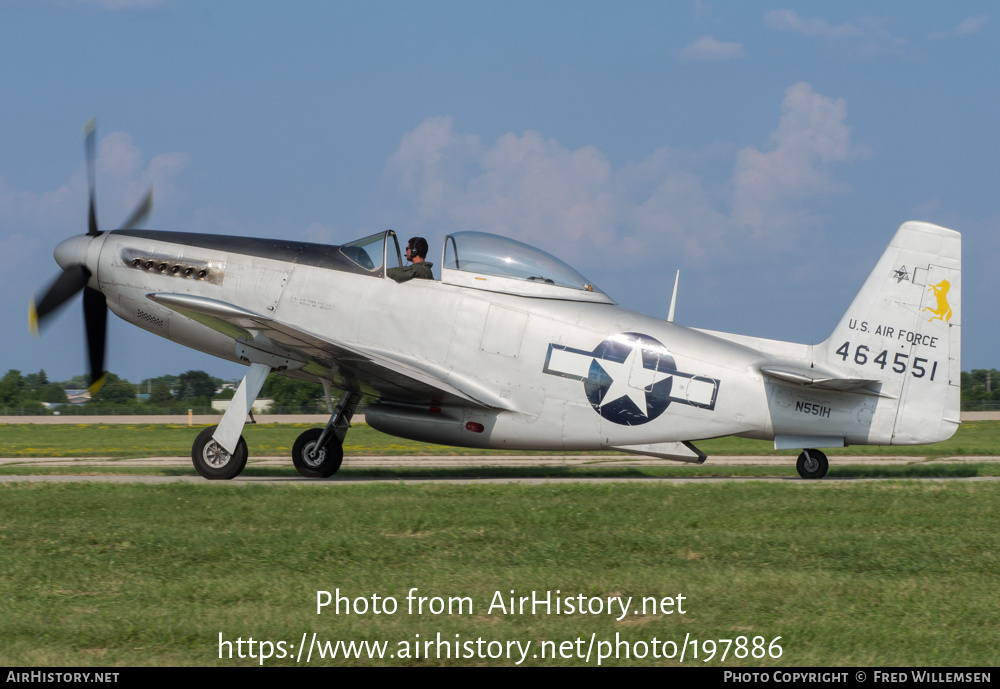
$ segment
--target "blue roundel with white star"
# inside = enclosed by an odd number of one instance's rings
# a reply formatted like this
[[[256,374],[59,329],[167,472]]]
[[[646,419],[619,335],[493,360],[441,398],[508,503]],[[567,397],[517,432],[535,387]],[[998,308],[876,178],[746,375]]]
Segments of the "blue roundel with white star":
[[[605,419],[618,424],[634,426],[652,421],[663,413],[671,403],[671,393],[676,365],[674,359],[663,344],[651,337],[638,333],[624,333],[608,338],[594,349],[588,376],[583,380],[586,395],[593,408]]]

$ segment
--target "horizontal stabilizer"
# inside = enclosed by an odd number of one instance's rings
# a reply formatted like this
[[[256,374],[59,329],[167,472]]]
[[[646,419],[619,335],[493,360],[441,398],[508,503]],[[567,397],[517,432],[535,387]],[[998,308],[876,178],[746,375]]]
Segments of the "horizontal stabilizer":
[[[761,366],[761,372],[770,377],[778,380],[815,388],[838,391],[851,391],[880,382],[877,380],[834,376],[830,374],[812,369],[801,369],[782,365],[781,367]]]

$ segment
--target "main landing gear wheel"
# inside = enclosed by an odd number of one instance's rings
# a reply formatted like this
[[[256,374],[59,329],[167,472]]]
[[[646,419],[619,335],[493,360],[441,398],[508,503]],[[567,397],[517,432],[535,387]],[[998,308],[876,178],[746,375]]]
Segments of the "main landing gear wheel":
[[[197,437],[192,447],[192,460],[195,468],[201,476],[211,480],[229,480],[239,475],[246,465],[248,454],[247,446],[242,436],[239,439],[235,453],[230,453],[214,440],[213,435],[218,426],[212,426],[203,430]]]
[[[312,478],[326,478],[336,473],[342,464],[344,453],[342,443],[332,432],[323,447],[317,447],[318,442],[323,433],[323,429],[309,429],[301,434],[294,444],[292,457],[295,468],[302,476]]]
[[[818,450],[812,449],[805,449],[797,458],[796,468],[800,476],[805,479],[819,479],[824,477],[828,471],[829,465],[828,459],[824,453]]]

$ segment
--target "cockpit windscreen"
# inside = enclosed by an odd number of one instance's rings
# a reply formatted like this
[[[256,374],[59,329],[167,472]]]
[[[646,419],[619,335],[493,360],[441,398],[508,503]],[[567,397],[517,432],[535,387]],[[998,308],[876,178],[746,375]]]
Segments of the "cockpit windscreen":
[[[601,292],[591,282],[566,263],[539,249],[515,240],[481,232],[459,232],[449,236],[446,242],[444,268],[517,279],[586,291]]]

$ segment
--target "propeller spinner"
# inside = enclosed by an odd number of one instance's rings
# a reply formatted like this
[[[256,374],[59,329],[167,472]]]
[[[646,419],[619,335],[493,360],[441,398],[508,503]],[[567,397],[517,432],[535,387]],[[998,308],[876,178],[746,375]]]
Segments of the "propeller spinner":
[[[86,333],[90,371],[90,394],[96,394],[103,384],[106,376],[104,361],[106,340],[107,306],[105,295],[88,284],[96,271],[99,252],[90,250],[100,248],[93,243],[103,241],[97,222],[95,196],[95,150],[96,128],[95,119],[90,119],[84,127],[86,159],[89,197],[88,229],[86,234],[72,237],[60,243],[54,251],[55,259],[63,270],[43,294],[29,305],[29,326],[33,334],[37,336],[39,326],[44,325],[57,310],[82,290]],[[152,210],[152,189],[151,186],[136,208],[119,229],[132,229],[144,221]]]

